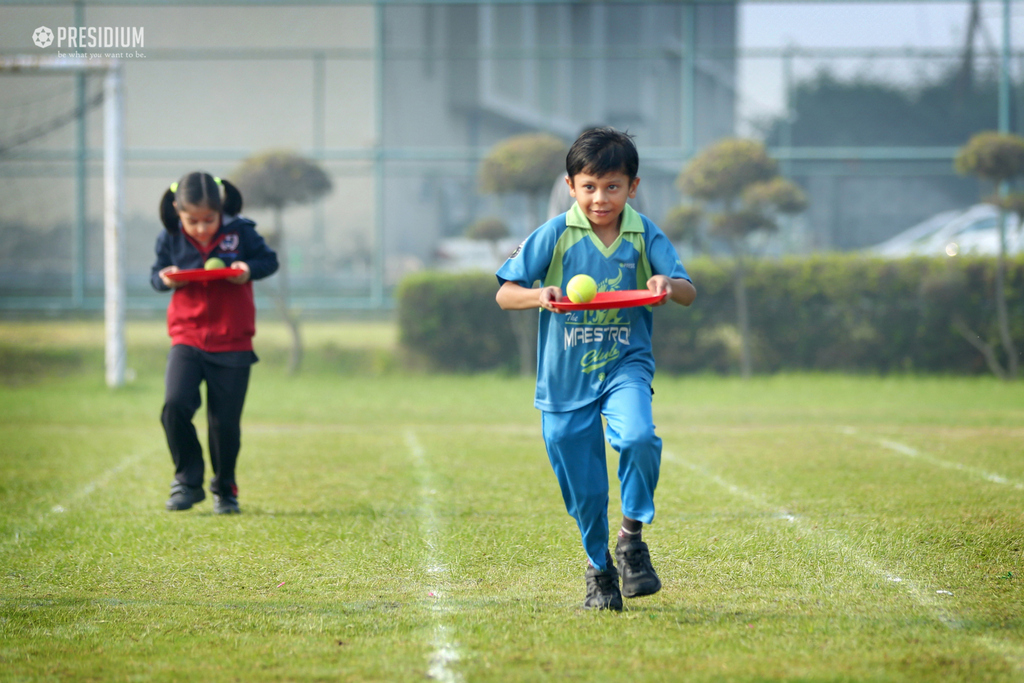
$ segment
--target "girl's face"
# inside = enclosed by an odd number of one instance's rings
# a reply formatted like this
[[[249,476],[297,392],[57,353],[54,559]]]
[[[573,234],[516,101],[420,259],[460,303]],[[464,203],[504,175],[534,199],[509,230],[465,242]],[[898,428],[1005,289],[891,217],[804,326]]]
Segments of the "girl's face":
[[[220,226],[220,213],[204,206],[185,203],[181,206],[175,203],[182,226],[186,234],[204,246],[208,245]]]

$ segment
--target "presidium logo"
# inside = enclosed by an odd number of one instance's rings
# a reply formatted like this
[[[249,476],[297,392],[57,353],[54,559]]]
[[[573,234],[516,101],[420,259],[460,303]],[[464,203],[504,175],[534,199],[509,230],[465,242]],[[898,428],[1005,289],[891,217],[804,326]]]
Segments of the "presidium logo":
[[[52,44],[54,37],[52,30],[44,26],[36,28],[33,34],[32,39],[36,46],[40,48],[44,48],[48,47]]]
[[[41,26],[33,31],[32,39],[35,45],[40,48],[46,48],[53,44],[55,36],[58,48],[133,48],[144,47],[144,27],[125,27],[65,26],[57,27],[56,34],[49,27]]]

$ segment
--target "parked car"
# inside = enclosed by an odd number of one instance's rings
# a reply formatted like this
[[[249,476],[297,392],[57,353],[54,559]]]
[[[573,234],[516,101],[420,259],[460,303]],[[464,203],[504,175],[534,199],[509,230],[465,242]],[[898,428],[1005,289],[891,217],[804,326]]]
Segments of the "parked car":
[[[967,209],[942,212],[873,247],[869,248],[868,252],[895,258],[913,255],[943,255],[952,256],[969,254],[982,255],[998,255],[999,249],[998,208],[988,204],[977,204]],[[1007,253],[1012,254],[1024,251],[1024,238],[1017,215],[1010,212],[1006,219],[1006,237]]]

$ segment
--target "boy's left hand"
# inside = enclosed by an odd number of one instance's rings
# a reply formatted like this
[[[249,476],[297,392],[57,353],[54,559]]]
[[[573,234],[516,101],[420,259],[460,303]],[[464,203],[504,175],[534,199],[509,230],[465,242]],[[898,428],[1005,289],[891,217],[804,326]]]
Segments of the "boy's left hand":
[[[249,280],[251,275],[249,266],[244,261],[235,261],[229,267],[240,271],[240,275],[233,276],[225,279],[227,282],[235,284],[243,284]]]
[[[655,306],[665,305],[671,299],[672,293],[672,288],[670,279],[664,275],[653,275],[647,282],[647,288],[654,294],[664,294],[663,298],[650,305]]]

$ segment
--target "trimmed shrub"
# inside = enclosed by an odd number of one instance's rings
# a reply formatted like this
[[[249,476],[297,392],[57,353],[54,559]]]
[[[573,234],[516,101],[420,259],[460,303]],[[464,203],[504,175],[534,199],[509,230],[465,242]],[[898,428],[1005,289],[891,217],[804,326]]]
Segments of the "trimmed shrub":
[[[498,285],[495,276],[485,273],[451,274],[426,271],[409,276],[402,281],[396,294],[400,343],[406,352],[433,370],[464,372],[499,369],[512,371],[518,368],[518,353],[509,315],[498,307],[495,298]]]
[[[952,323],[956,315],[978,336],[999,349],[994,299],[995,259],[978,257],[879,259],[850,254],[750,262],[747,283],[755,371],[762,373],[786,370],[829,370],[882,373],[908,371],[972,374],[989,372],[981,353],[968,343]],[[508,314],[500,310],[494,300],[497,284],[490,274],[456,275],[421,273],[402,283],[398,300],[402,345],[425,358],[435,369],[459,371],[517,368],[517,354]],[[731,261],[701,258],[686,264],[698,290],[697,300],[689,309],[670,304],[655,310],[653,346],[659,373],[738,372],[738,337]],[[1024,256],[1008,263],[1007,298],[1013,337],[1024,345]],[[943,276],[964,289],[952,297],[947,288],[927,286]]]

